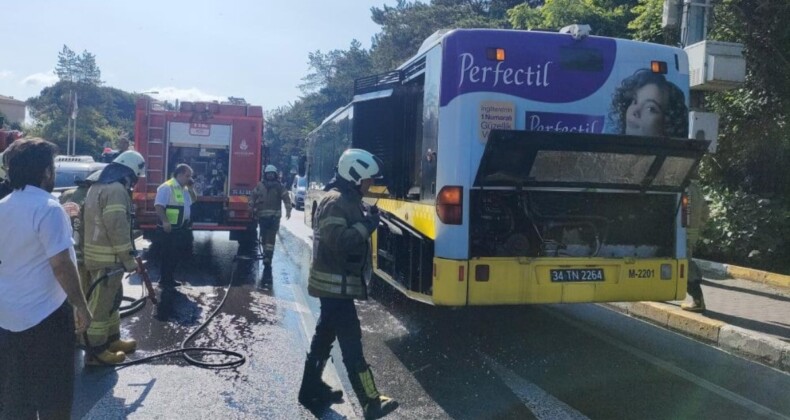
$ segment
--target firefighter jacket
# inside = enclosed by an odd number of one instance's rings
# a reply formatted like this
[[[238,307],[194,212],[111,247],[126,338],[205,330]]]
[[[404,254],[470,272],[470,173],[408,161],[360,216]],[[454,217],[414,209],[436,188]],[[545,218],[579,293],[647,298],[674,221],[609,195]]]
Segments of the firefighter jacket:
[[[250,205],[254,210],[256,218],[269,217],[275,217],[279,219],[282,215],[281,210],[281,202],[285,205],[286,211],[286,215],[290,216],[291,210],[291,201],[287,190],[280,182],[276,181],[262,181],[258,183],[251,193],[250,201]]]
[[[85,199],[83,219],[85,224],[84,251],[85,267],[89,270],[96,270],[113,267],[123,266],[126,271],[133,271],[137,266],[133,253],[131,238],[131,200],[127,189],[119,182],[114,182],[110,184],[93,184],[90,188]]]
[[[59,201],[69,217],[72,225],[74,246],[78,264],[83,264],[84,260],[83,251],[84,225],[82,216],[85,200],[89,187],[87,184],[76,188],[65,191],[59,197]]]
[[[367,289],[364,277],[370,253],[370,245],[369,238],[373,231],[367,226],[360,193],[352,187],[334,187],[323,197],[315,213],[313,239],[313,259],[308,280],[308,291],[311,296],[318,297],[367,299]]]
[[[698,180],[692,180],[688,187],[687,192],[689,200],[689,220],[687,230],[687,248],[692,249],[700,237],[700,230],[708,219],[708,209],[701,186]]]

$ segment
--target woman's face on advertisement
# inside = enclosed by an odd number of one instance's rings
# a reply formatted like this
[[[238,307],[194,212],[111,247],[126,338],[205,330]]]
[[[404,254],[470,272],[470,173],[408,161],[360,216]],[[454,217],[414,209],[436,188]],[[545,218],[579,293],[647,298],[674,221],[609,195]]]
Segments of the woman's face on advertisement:
[[[666,96],[658,86],[654,84],[648,84],[637,89],[633,99],[626,111],[626,123],[625,134],[630,135],[655,136],[664,136],[663,128],[664,116],[667,101]]]

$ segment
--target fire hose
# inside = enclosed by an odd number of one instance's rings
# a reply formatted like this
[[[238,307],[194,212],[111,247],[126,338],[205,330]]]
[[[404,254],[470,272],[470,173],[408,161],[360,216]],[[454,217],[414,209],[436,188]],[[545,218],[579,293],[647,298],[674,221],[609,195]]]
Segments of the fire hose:
[[[159,358],[180,355],[190,364],[204,368],[220,369],[237,367],[246,363],[246,356],[241,353],[221,348],[211,347],[187,347],[187,343],[193,340],[196,335],[206,327],[219,312],[227,300],[235,277],[237,259],[234,258],[231,271],[231,276],[224,296],[219,304],[211,314],[191,333],[182,341],[178,349],[157,353],[153,355],[130,361],[114,364],[105,363],[93,354],[87,333],[83,333],[83,337],[86,351],[102,364],[108,367],[123,367],[146,363]],[[153,304],[157,304],[156,294],[149,277],[147,267],[139,256],[135,257],[138,267],[137,272],[140,276],[144,285],[142,298],[136,299],[124,296],[122,300],[133,302],[129,305],[120,307],[121,317],[128,316],[144,307],[146,300],[150,299]],[[111,277],[125,272],[121,267],[107,272],[92,282],[86,294],[86,299],[89,300],[96,287]],[[211,354],[228,356],[230,360],[223,362],[206,362],[191,357],[196,354],[211,355]]]

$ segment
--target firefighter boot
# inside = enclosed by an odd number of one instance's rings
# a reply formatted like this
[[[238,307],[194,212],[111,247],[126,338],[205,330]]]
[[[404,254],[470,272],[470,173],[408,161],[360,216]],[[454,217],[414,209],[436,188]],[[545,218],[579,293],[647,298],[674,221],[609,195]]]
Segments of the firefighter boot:
[[[329,404],[339,403],[343,401],[343,392],[332,388],[322,380],[322,374],[328,359],[322,359],[312,357],[308,354],[306,359],[302,382],[299,392],[298,399],[300,403],[306,407],[318,407]]]
[[[360,402],[366,420],[382,418],[398,408],[398,402],[391,398],[380,394],[376,387],[370,366],[365,363],[359,367],[356,373],[349,372],[352,386]]]
[[[112,365],[120,363],[125,360],[125,354],[120,351],[114,352],[109,350],[105,350],[94,354],[89,351],[85,354],[85,366],[97,366]]]
[[[705,311],[706,307],[705,308],[704,298],[700,297],[699,299],[695,298],[692,299],[692,303],[685,303],[681,304],[681,309],[691,312],[701,313]]]
[[[119,339],[116,340],[110,343],[108,348],[110,352],[122,352],[126,354],[135,352],[137,345],[136,341],[132,339],[126,340]]]

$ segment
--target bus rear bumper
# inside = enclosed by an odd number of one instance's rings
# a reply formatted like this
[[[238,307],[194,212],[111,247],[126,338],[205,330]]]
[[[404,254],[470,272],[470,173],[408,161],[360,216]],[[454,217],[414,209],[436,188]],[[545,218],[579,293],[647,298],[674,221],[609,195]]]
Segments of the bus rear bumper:
[[[432,299],[434,304],[446,306],[602,302],[633,301],[666,301],[683,299],[686,293],[688,262],[684,259],[602,259],[558,258],[477,258],[469,260],[457,260],[434,258]]]

